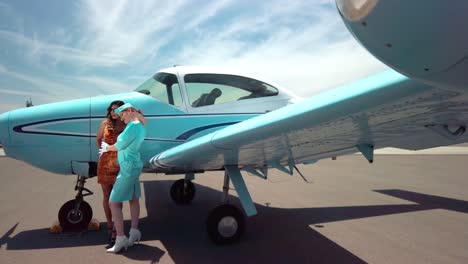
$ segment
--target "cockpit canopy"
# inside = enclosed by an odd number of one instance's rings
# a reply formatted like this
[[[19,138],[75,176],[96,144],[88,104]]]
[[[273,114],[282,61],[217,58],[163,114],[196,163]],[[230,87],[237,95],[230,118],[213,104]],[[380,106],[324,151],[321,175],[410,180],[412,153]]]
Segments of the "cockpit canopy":
[[[236,105],[247,105],[238,101],[249,101],[252,99],[279,96],[279,90],[270,84],[249,77],[237,75],[221,73],[195,73],[191,72],[183,74],[170,73],[166,72],[158,72],[151,78],[138,87],[135,91],[151,96],[161,101],[191,112],[202,112],[202,109],[213,109],[213,106],[220,106],[228,107],[233,103]],[[267,111],[273,110],[271,109],[264,109]],[[236,101],[241,104],[235,104]],[[286,105],[282,102],[282,106]],[[284,101],[285,98],[280,98]]]

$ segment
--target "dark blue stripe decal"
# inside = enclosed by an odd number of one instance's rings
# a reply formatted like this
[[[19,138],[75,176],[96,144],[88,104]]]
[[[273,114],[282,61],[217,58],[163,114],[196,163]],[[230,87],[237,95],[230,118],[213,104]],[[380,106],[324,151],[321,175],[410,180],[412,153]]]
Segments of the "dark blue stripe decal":
[[[73,117],[69,118],[64,118],[45,120],[19,125],[14,127],[13,130],[18,133],[30,134],[51,135],[64,136],[92,138],[96,135],[67,134],[55,132],[50,132],[28,131],[24,131],[23,128],[29,126],[47,123],[61,121],[75,120],[82,119],[88,119],[88,117]],[[175,139],[144,139],[150,141],[159,141],[178,142],[185,141],[192,136],[202,131],[212,128],[222,126],[226,126],[238,123],[239,121],[233,121],[235,122],[230,122],[214,124],[209,125],[195,128],[185,132],[180,135]],[[151,117],[150,115],[145,117]]]
[[[146,141],[166,142],[176,142],[178,143],[185,142],[185,140],[168,139],[158,139],[148,138],[143,139]]]
[[[22,128],[28,126],[35,125],[52,122],[61,121],[75,120],[80,119],[89,119],[106,118],[106,116],[94,116],[90,117],[76,117],[62,118],[46,120],[37,121],[37,122],[28,123],[14,127],[13,129],[15,132],[22,133],[33,133],[31,132],[23,131]],[[215,116],[224,115],[254,115],[265,114],[263,113],[213,113],[209,114],[185,114],[177,115],[179,114],[171,115],[145,115],[145,117],[175,117],[188,116],[186,117],[195,116],[207,116],[211,115]]]
[[[213,116],[232,115],[258,115],[265,114],[265,112],[258,112],[254,113],[201,113],[185,114],[181,114],[163,115],[143,115],[146,117],[178,117],[185,116],[183,117],[198,116]]]
[[[240,121],[236,121],[234,122],[230,122],[214,124],[200,127],[192,129],[178,136],[176,139],[181,140],[186,140],[192,136],[204,130],[205,130],[216,127],[222,126],[226,126],[238,123]]]
[[[89,138],[96,137],[93,135],[89,135],[71,134],[66,134],[50,132],[40,132],[26,131],[22,131],[18,133],[33,134],[50,135],[64,136],[77,137],[82,137]]]

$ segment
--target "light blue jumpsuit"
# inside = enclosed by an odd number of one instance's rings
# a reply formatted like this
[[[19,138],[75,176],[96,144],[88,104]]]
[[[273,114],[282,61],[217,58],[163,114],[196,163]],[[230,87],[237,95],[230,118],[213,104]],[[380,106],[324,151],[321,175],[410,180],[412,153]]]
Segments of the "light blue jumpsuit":
[[[138,199],[141,195],[141,190],[139,180],[143,165],[140,156],[140,147],[145,137],[145,130],[143,126],[139,121],[129,122],[123,132],[118,136],[117,141],[114,146],[118,149],[118,162],[120,166],[120,170],[110,196],[109,200],[113,202],[122,202],[132,200],[134,194]]]

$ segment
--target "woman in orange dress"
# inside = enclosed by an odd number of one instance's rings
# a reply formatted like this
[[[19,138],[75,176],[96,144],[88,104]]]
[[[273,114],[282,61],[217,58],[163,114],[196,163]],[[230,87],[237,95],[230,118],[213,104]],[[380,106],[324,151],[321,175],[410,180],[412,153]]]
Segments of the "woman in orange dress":
[[[103,193],[103,206],[106,218],[109,238],[109,244],[112,245],[115,241],[116,235],[112,219],[111,211],[109,205],[109,198],[115,181],[120,169],[117,159],[117,152],[105,152],[99,157],[97,172],[97,181],[101,185]],[[126,125],[114,111],[118,107],[122,106],[125,103],[121,101],[113,101],[107,109],[107,117],[101,124],[96,136],[96,144],[99,150],[103,141],[104,142],[110,145],[116,144],[117,138],[124,129],[125,129]]]

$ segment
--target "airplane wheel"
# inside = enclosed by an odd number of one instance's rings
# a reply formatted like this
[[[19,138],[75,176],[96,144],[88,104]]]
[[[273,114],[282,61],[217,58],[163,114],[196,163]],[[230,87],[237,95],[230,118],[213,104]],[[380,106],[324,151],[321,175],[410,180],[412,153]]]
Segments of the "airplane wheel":
[[[186,204],[190,203],[193,199],[195,195],[195,188],[194,184],[190,181],[187,181],[187,184],[185,188],[184,184],[185,180],[184,179],[180,179],[173,183],[171,187],[170,194],[173,201],[177,204]]]
[[[70,200],[62,205],[59,211],[58,217],[59,219],[60,225],[65,231],[74,230],[82,230],[87,229],[89,223],[90,223],[93,214],[91,206],[85,201],[81,202],[78,210],[75,210],[75,200]]]
[[[245,220],[244,216],[240,210],[236,207],[228,204],[224,204],[217,207],[211,212],[207,220],[207,231],[210,238],[214,243],[219,244],[224,244],[231,243],[236,241],[240,238],[244,231],[245,227]]]

